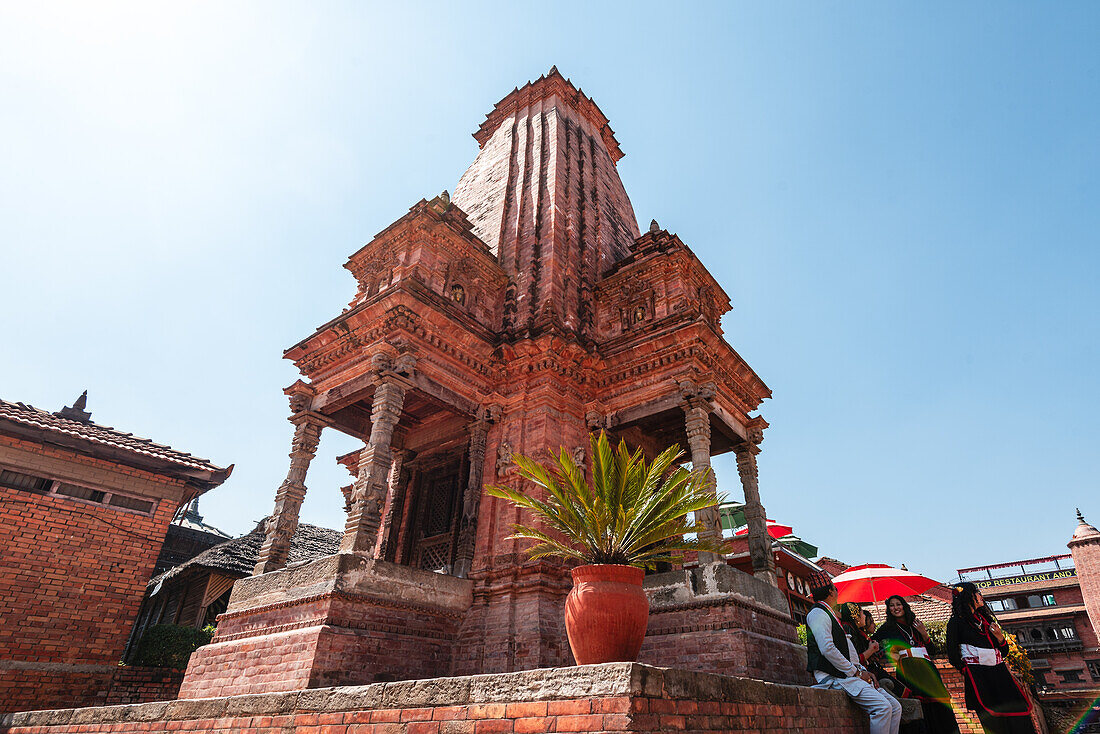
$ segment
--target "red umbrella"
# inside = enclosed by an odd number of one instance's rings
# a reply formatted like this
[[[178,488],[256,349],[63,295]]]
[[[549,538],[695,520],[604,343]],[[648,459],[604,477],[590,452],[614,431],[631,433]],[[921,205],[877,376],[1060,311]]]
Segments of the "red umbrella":
[[[892,567],[885,564],[866,564],[850,568],[832,579],[838,590],[838,602],[876,603],[884,600],[893,595],[905,597],[920,594],[939,585],[939,582],[916,573]]]
[[[793,527],[780,524],[771,519],[767,519],[766,524],[769,535],[776,539],[780,539],[793,533]],[[749,531],[747,526],[738,530],[733,534],[736,536],[743,536],[747,535]]]

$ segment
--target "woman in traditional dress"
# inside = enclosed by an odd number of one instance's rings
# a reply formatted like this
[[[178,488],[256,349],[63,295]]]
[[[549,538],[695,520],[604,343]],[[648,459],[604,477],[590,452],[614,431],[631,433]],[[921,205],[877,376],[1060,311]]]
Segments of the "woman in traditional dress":
[[[931,639],[923,623],[917,619],[910,606],[903,597],[895,595],[886,600],[886,619],[872,637],[881,643],[885,652],[895,665],[896,677],[907,689],[902,695],[913,696],[921,701],[927,730],[932,734],[958,734],[959,728],[952,706],[950,696],[930,656]]]
[[[840,606],[839,618],[843,628],[851,638],[858,654],[861,663],[875,675],[876,679],[893,679],[882,667],[885,657],[881,651],[879,642],[870,638],[874,631],[873,621],[868,628],[866,613],[859,605],[852,603],[846,603]]]
[[[1031,702],[1004,662],[1009,646],[1003,630],[987,608],[981,594],[973,583],[963,582],[953,587],[953,614],[947,625],[947,649],[949,662],[960,671],[964,680],[966,707],[976,712],[986,734],[1036,734],[1031,718]]]
[[[905,686],[898,681],[883,667],[886,659],[879,642],[871,638],[875,630],[875,623],[873,617],[858,605],[853,603],[840,604],[840,617],[841,624],[851,640],[859,656],[860,661],[874,676],[880,683],[881,688],[898,700],[903,710],[899,734],[930,734],[922,717],[914,719],[919,702],[904,698],[903,693]]]

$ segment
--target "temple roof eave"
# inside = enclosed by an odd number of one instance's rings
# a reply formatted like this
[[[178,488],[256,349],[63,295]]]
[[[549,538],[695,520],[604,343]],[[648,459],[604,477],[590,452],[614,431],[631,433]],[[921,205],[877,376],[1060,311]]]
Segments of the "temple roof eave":
[[[487,244],[476,235],[466,213],[456,204],[451,201],[449,196],[446,191],[430,200],[422,199],[413,205],[407,213],[387,226],[351,255],[343,266],[350,271],[352,263],[375,243],[391,236],[401,228],[422,217],[431,217],[434,221],[443,223],[472,245],[476,253],[499,267],[496,256]]]
[[[627,365],[636,352],[636,347],[644,343],[651,343],[662,337],[668,337],[678,332],[692,330],[697,333],[676,341],[683,343],[700,341],[716,351],[724,352],[732,365],[741,387],[754,397],[757,403],[749,409],[754,409],[764,400],[772,397],[772,391],[745,359],[706,321],[697,318],[686,323],[674,316],[665,320],[666,324],[659,324],[642,332],[624,334],[602,343],[599,348],[609,372],[617,369],[616,365]]]

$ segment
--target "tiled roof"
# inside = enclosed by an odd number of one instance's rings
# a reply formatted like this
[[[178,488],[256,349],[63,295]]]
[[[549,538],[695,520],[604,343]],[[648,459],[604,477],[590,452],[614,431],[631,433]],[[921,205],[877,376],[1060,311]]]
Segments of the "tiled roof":
[[[265,536],[264,523],[260,522],[250,533],[221,543],[206,550],[187,561],[150,580],[149,586],[153,587],[189,569],[198,568],[210,569],[241,577],[251,575],[260,553],[260,549]],[[335,530],[302,523],[298,527],[291,541],[288,564],[310,561],[337,553],[342,534]]]
[[[1084,604],[1055,606],[1043,608],[1032,608],[998,612],[998,619],[1006,622],[1013,621],[1024,621],[1032,619],[1065,616],[1086,612],[1087,610]]]
[[[208,461],[137,436],[89,421],[85,422],[62,417],[23,403],[0,400],[0,421],[7,420],[25,427],[84,441],[132,454],[153,459],[157,459],[187,468],[218,473],[227,472]]]
[[[946,621],[951,617],[952,605],[949,603],[928,595],[905,597],[916,617],[924,623]],[[885,604],[865,605],[872,613],[877,624],[881,624],[886,618]]]

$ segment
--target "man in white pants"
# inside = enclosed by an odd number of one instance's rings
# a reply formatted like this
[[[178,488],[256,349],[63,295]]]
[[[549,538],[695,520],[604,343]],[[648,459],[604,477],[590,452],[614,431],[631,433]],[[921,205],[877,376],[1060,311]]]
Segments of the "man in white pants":
[[[878,688],[873,675],[861,665],[855,647],[833,612],[833,608],[837,602],[837,590],[827,573],[817,572],[811,578],[811,592],[815,603],[807,615],[808,669],[815,677],[818,687],[844,690],[870,717],[870,734],[898,734],[903,708],[898,701]]]

